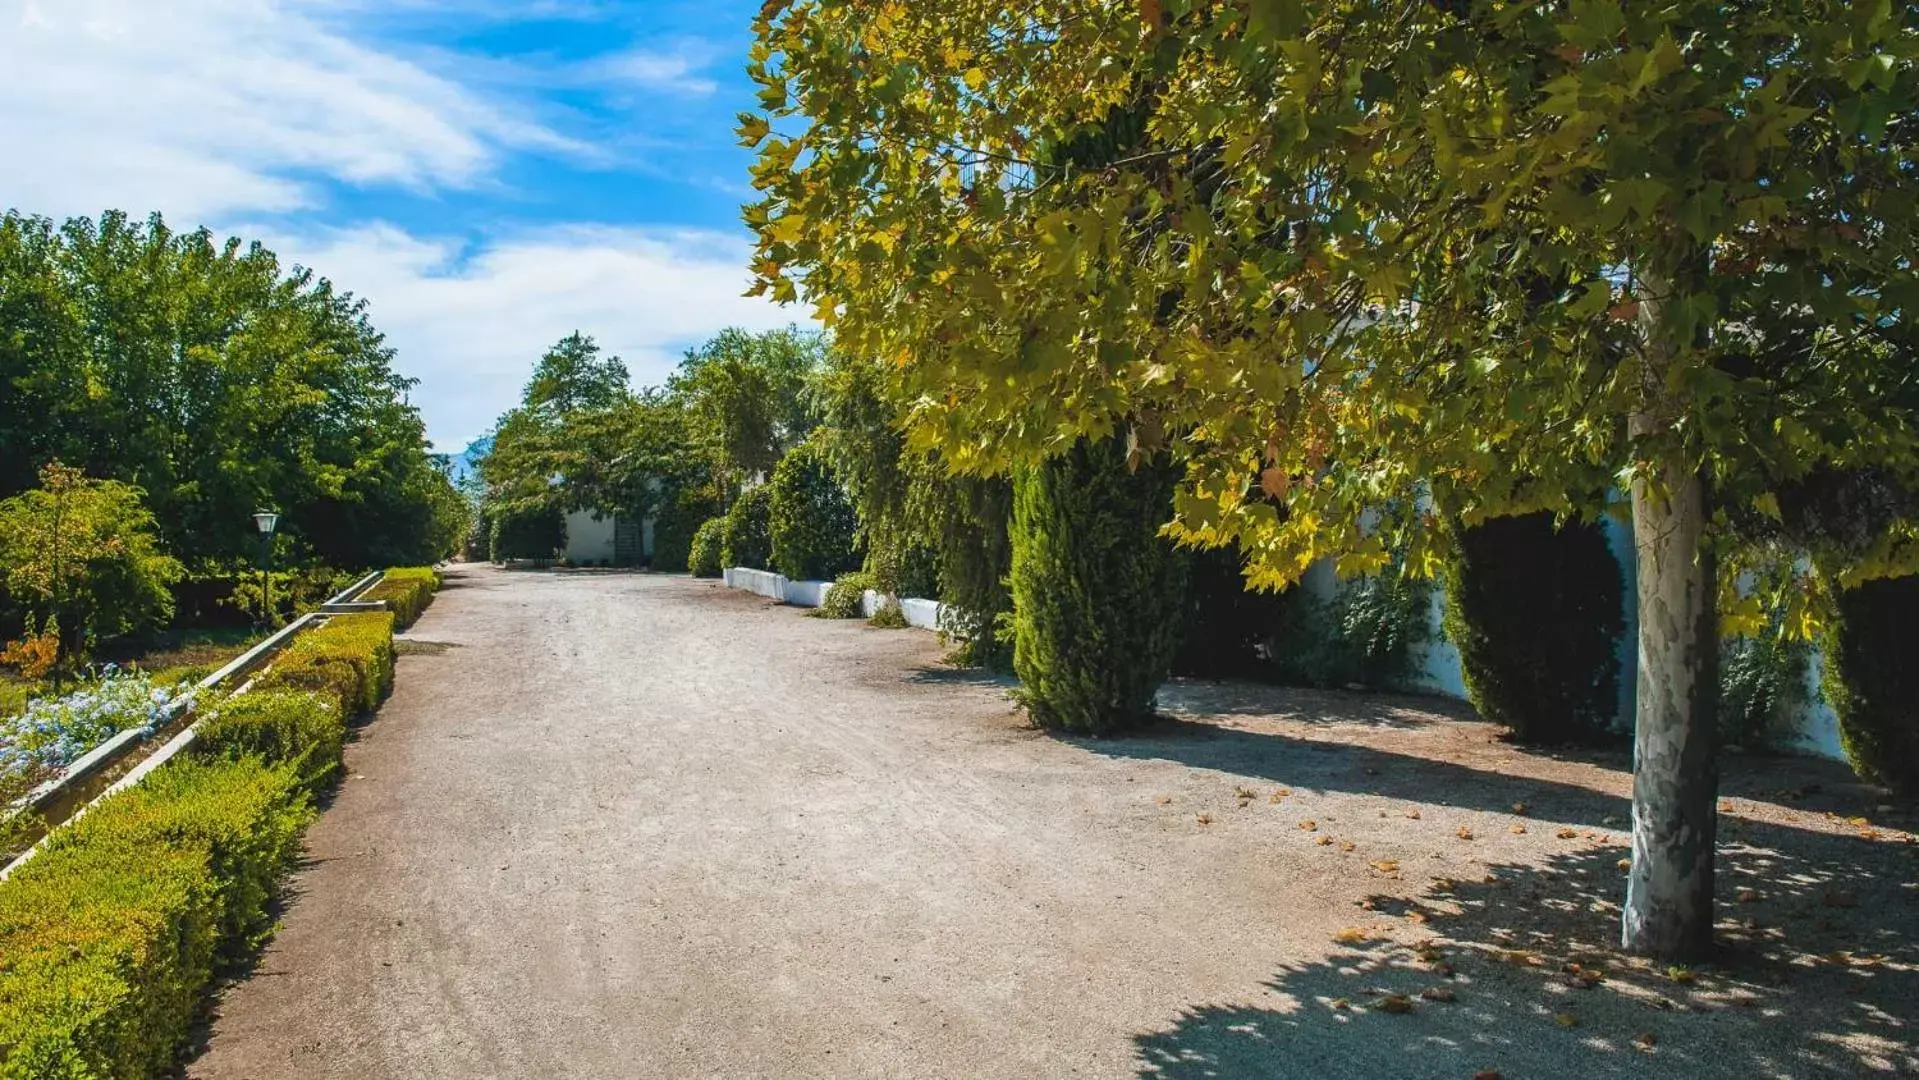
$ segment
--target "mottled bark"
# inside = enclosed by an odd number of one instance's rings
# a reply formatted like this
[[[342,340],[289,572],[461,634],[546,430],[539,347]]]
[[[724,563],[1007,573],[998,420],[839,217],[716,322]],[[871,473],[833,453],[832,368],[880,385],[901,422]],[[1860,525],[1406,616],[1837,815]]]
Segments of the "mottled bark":
[[[1718,653],[1716,564],[1704,541],[1710,490],[1698,467],[1672,448],[1671,428],[1681,412],[1668,376],[1673,349],[1664,347],[1657,306],[1649,302],[1641,312],[1646,339],[1646,399],[1630,421],[1636,444],[1655,453],[1655,466],[1633,485],[1638,601],[1638,672],[1636,704],[1632,859],[1623,919],[1623,945],[1630,951],[1670,959],[1693,959],[1710,947],[1712,930],[1717,777],[1714,743]]]

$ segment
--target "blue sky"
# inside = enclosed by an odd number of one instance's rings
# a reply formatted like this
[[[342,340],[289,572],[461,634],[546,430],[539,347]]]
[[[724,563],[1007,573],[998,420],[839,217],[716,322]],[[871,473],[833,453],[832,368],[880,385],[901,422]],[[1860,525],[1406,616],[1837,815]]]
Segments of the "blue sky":
[[[543,347],[577,327],[627,359],[637,382],[659,382],[683,350],[727,324],[766,328],[804,319],[804,312],[743,298],[748,241],[737,212],[746,199],[749,153],[734,143],[733,115],[754,105],[743,67],[756,0],[0,0],[0,146],[0,205],[52,216],[161,210],[173,224],[253,237],[370,301],[374,323],[387,333],[439,449],[458,450],[511,404]]]

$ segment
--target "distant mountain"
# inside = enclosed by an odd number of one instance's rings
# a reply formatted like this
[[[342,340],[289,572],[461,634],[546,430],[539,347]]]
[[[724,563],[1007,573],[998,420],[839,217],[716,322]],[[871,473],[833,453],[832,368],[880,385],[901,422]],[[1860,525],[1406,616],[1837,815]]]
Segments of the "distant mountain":
[[[459,454],[449,456],[449,474],[456,484],[463,484],[476,474],[478,462],[491,452],[494,440],[493,435],[490,433],[474,440]]]

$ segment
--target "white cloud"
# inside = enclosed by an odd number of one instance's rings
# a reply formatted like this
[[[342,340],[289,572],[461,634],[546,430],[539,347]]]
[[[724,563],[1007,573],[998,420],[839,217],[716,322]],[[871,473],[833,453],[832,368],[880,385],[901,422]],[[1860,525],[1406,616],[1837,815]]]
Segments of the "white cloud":
[[[0,143],[12,151],[0,175],[0,203],[59,217],[113,207],[161,210],[180,220],[204,220],[242,212],[285,212],[316,204],[304,177],[319,175],[359,185],[386,184],[417,190],[471,187],[487,182],[501,152],[508,149],[579,150],[561,136],[405,59],[356,43],[312,15],[332,9],[324,0],[0,0]]]
[[[662,381],[683,349],[729,324],[769,329],[806,316],[739,295],[747,284],[745,241],[715,232],[578,224],[537,230],[495,224],[479,247],[441,235],[469,230],[337,220],[328,184],[423,192],[452,201],[462,192],[492,195],[507,156],[531,150],[605,164],[609,150],[579,145],[526,118],[548,86],[591,87],[623,93],[712,94],[699,42],[630,49],[577,65],[461,54],[415,45],[406,55],[362,41],[366,20],[421,12],[486,19],[591,16],[601,0],[0,0],[0,205],[51,216],[160,210],[181,230],[203,224],[265,242],[287,262],[307,264],[370,303],[372,318],[398,352],[397,367],[422,381],[414,395],[440,448],[456,451],[514,403],[534,362],[551,343],[577,328],[624,357],[639,384]]]
[[[708,232],[571,226],[506,238],[463,256],[459,243],[419,239],[389,225],[371,225],[316,236],[273,238],[267,242],[285,259],[313,266],[369,302],[371,318],[398,351],[398,368],[422,381],[414,399],[421,404],[432,436],[441,450],[457,451],[515,403],[536,359],[557,340],[576,329],[594,336],[606,351],[624,357],[637,385],[658,384],[674,368],[683,350],[729,324],[764,330],[806,320],[801,312],[740,295],[747,285],[747,244],[733,237]]]
[[[709,96],[716,92],[718,86],[712,79],[697,74],[705,66],[701,59],[688,51],[661,52],[643,48],[637,48],[600,59],[593,66],[592,75],[599,80],[616,84],[626,84],[643,89],[664,91],[692,96]]]

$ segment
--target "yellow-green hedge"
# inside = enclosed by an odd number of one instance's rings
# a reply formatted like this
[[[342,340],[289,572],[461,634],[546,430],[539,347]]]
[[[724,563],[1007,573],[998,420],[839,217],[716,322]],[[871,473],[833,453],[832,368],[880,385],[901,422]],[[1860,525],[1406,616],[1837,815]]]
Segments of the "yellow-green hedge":
[[[308,790],[317,792],[333,779],[340,767],[347,723],[338,702],[319,693],[264,688],[231,698],[210,707],[197,722],[195,750],[202,755],[235,759],[255,756],[267,765],[292,765]]]
[[[289,646],[274,657],[265,673],[256,680],[256,688],[314,692],[338,704],[343,718],[373,711],[391,690],[395,656],[392,636],[396,620],[393,612],[367,612],[330,616],[325,626],[299,634]]]
[[[402,630],[411,625],[431,602],[440,584],[439,574],[431,567],[391,568],[362,598],[369,601],[385,601],[396,618],[397,628]]]
[[[200,722],[194,754],[171,762],[55,834],[41,853],[0,886],[0,1080],[131,1080],[164,1074],[173,1067],[218,967],[255,949],[272,930],[267,901],[297,856],[300,833],[313,816],[311,793],[336,773],[346,716],[374,708],[390,689],[393,673],[392,612],[341,615],[297,638],[257,680],[253,691],[214,706]]]
[[[271,928],[266,902],[297,855],[300,832],[314,814],[295,767],[266,765],[257,759],[205,760],[188,758],[169,764],[54,835],[43,852],[0,885],[0,1077],[9,1080],[64,1078],[141,1078],[163,1074],[175,1061],[218,966],[255,948]]]

